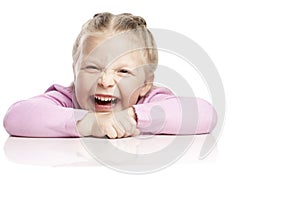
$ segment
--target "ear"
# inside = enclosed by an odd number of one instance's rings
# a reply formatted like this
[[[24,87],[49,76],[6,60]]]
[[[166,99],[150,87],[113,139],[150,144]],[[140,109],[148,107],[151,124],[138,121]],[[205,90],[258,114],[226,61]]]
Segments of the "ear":
[[[153,86],[154,75],[153,77],[153,75],[149,78],[147,79],[149,80],[146,80],[144,85],[141,89],[140,91],[140,95],[141,97],[146,95],[150,90]]]
[[[140,96],[143,97],[144,96],[149,92],[153,85],[152,83],[148,82],[149,83],[145,83],[145,85],[141,88],[140,92]]]
[[[73,69],[73,74],[74,78],[73,80],[74,82],[76,80],[75,67],[74,61],[72,65]]]

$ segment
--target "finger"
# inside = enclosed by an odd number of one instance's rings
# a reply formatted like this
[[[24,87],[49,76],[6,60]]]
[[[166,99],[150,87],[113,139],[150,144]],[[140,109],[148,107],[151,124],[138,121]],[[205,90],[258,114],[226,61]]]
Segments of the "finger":
[[[92,136],[100,138],[105,137],[107,135],[103,132],[99,133],[96,133],[92,135]]]
[[[134,136],[136,136],[140,135],[140,130],[138,129],[136,129],[133,135]]]
[[[134,128],[129,132],[128,131],[125,135],[125,137],[133,136],[132,137],[138,136],[140,134],[140,130],[136,128],[132,127]]]
[[[112,139],[118,138],[116,137],[118,136],[116,130],[112,127],[108,128],[107,128],[105,132],[108,137]]]
[[[125,137],[126,137],[130,136],[134,134],[134,125],[129,122],[131,121],[126,120],[121,122],[120,122],[124,128],[125,130],[124,138]]]
[[[106,136],[105,130],[102,128],[97,129],[99,130],[94,130],[92,136],[100,138]]]
[[[137,128],[137,122],[132,118],[130,118],[129,121],[131,125],[131,130],[134,134],[136,132]]]
[[[113,126],[116,131],[118,139],[119,138],[120,138],[124,136],[125,134],[125,130],[121,125],[115,124]]]
[[[129,124],[128,120],[122,120],[120,121],[119,122],[120,126],[122,126],[125,131],[125,132],[129,132],[131,128],[130,123]]]

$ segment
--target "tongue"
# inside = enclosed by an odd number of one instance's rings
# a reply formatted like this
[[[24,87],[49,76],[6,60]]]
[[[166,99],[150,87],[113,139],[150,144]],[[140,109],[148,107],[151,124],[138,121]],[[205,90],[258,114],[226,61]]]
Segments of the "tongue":
[[[109,105],[113,103],[110,101],[98,101],[97,104],[102,105]]]

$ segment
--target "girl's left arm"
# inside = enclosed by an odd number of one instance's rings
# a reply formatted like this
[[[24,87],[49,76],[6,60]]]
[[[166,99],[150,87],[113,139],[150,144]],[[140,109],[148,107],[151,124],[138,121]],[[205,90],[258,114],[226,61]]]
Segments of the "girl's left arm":
[[[135,112],[137,117],[137,125],[141,132],[145,132],[157,134],[197,134],[208,133],[212,131],[216,125],[217,121],[217,114],[214,108],[211,104],[204,100],[200,98],[190,97],[177,97],[167,92],[160,92],[151,97],[149,101],[141,104],[134,105]]]

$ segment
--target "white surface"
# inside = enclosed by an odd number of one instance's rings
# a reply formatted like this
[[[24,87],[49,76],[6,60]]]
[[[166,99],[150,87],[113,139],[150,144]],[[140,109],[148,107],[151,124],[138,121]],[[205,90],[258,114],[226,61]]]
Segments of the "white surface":
[[[41,93],[52,83],[68,84],[72,80],[71,59],[71,51],[72,45],[82,23],[94,13],[103,11],[120,12],[131,12],[145,17],[150,27],[170,29],[186,35],[202,46],[212,59],[217,67],[224,83],[227,103],[226,123],[218,144],[218,153],[215,161],[204,160],[197,163],[176,164],[156,173],[136,176],[119,173],[104,167],[50,167],[26,165],[8,161],[2,149],[0,153],[1,170],[0,175],[0,199],[99,199],[103,198],[122,199],[284,199],[299,199],[300,162],[299,127],[299,60],[300,47],[299,6],[297,1],[269,1],[265,0],[243,1],[201,1],[196,4],[187,1],[173,2],[138,1],[134,2],[116,1],[81,1],[75,4],[68,1],[17,1],[0,1],[0,12],[1,35],[0,39],[1,67],[1,120],[10,103]],[[5,131],[1,126],[0,144],[3,148],[8,136]]]
[[[146,156],[153,153],[159,153],[169,146],[176,144],[174,141],[176,139],[180,142],[185,139],[189,141],[187,146],[186,146],[184,154],[174,157],[174,161],[181,164],[188,163],[198,163],[200,160],[199,155],[207,135],[182,135],[178,136],[172,135],[143,135],[136,137],[132,137],[113,140],[109,140],[105,138],[34,138],[8,137],[4,146],[4,151],[7,159],[13,163],[30,165],[59,167],[62,166],[103,166],[103,162],[107,164],[112,161],[118,161],[117,166],[120,172],[123,165],[134,163],[130,160],[113,158],[119,155],[111,155],[105,160],[96,155],[101,153],[99,150],[106,152],[110,150],[109,148],[114,148],[128,154],[133,154],[138,161],[139,156]],[[210,155],[205,160],[216,161],[217,155],[217,148],[215,147]],[[145,159],[145,163],[139,162],[142,165],[149,164],[150,159]],[[104,148],[93,149],[92,144]],[[169,163],[167,166],[171,165],[173,163]],[[114,166],[109,167],[114,169]]]

